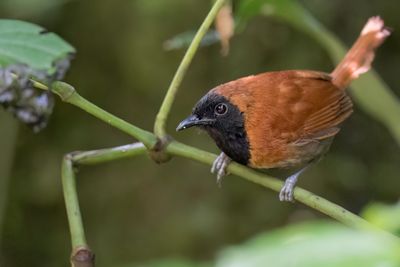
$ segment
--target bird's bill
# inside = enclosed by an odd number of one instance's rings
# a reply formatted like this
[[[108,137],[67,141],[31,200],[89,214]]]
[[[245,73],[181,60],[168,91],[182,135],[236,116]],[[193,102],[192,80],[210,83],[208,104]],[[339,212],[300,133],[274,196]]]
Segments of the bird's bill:
[[[206,118],[200,119],[195,115],[191,115],[185,119],[181,122],[180,123],[176,129],[176,131],[179,131],[192,127],[192,126],[207,125],[211,124],[216,121],[213,119],[208,119]]]

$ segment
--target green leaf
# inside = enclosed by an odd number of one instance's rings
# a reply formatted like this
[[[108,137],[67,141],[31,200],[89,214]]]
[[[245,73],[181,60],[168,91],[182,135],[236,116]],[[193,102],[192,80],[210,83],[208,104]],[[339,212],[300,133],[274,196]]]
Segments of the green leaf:
[[[190,261],[179,259],[165,259],[163,260],[159,260],[146,263],[138,264],[127,264],[119,266],[120,267],[210,267],[212,266],[206,263],[195,263]]]
[[[362,214],[365,219],[381,228],[391,232],[395,234],[400,235],[400,202],[393,205],[389,205],[381,203],[371,203],[364,209]]]
[[[52,112],[54,104],[53,96],[50,93],[34,88],[33,83],[29,78],[33,78],[49,84],[55,80],[59,80],[63,78],[70,64],[71,54],[75,52],[74,48],[54,33],[47,32],[46,30],[39,26],[26,22],[14,20],[0,20],[0,105],[21,121],[30,126],[36,133],[45,127]]]
[[[69,55],[75,52],[75,49],[56,34],[48,32],[42,27],[26,22],[14,20],[0,20],[0,67],[6,67],[12,65],[16,65],[25,64],[30,68],[37,71],[44,71],[50,75],[57,71],[56,63],[69,57]]]
[[[196,33],[195,31],[187,31],[176,35],[169,39],[164,42],[163,47],[166,50],[175,50],[185,48],[187,48],[190,44]],[[209,46],[216,43],[220,41],[220,39],[218,33],[214,30],[209,30],[205,35],[201,41],[200,43],[200,47]]]
[[[263,267],[267,266],[280,267],[352,267],[356,266],[371,267],[383,266],[388,267],[400,266],[399,241],[387,238],[375,233],[357,231],[338,224],[318,221],[319,222],[305,223],[291,226],[271,232],[264,233],[242,245],[237,246],[224,250],[219,256],[216,267]]]

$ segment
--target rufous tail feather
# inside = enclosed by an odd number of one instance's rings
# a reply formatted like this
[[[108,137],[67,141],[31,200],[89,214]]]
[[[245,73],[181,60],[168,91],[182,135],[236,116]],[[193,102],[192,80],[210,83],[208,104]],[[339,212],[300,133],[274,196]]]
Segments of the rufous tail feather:
[[[380,46],[383,42],[391,33],[389,29],[385,27],[384,22],[378,15],[370,18],[364,27],[359,37],[345,56],[344,58],[334,70],[331,74],[333,84],[340,88],[344,89],[349,85],[351,81],[359,77],[360,74],[367,72],[370,68],[375,55],[375,49]]]

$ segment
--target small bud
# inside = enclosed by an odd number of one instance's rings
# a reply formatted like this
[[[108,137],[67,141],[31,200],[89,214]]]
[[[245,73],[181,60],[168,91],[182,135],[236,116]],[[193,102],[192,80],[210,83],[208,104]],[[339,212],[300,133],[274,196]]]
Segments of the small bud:
[[[229,52],[229,44],[230,40],[234,33],[234,20],[232,16],[232,7],[230,3],[229,2],[222,7],[217,15],[215,22],[215,27],[218,33],[219,33],[221,45],[221,53],[223,56],[227,56]]]

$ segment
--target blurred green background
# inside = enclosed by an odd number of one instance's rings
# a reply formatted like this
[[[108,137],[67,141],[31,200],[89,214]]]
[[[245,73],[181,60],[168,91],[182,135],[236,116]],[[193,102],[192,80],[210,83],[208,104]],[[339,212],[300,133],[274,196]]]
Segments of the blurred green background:
[[[144,156],[101,165],[81,168],[78,175],[78,188],[83,216],[89,243],[97,255],[97,266],[123,266],[165,258],[185,258],[200,262],[211,262],[219,251],[226,246],[239,244],[261,232],[278,228],[290,224],[324,217],[312,210],[299,204],[280,203],[276,193],[232,176],[225,179],[222,188],[217,187],[208,167],[182,158],[175,158],[167,164],[157,165]],[[74,46],[78,51],[65,80],[74,85],[83,96],[109,111],[145,129],[152,129],[154,119],[169,83],[185,50],[164,51],[163,43],[175,35],[199,27],[210,7],[210,1],[186,0],[75,1],[69,0],[1,0],[0,5],[0,17],[30,21],[57,33]],[[48,127],[37,135],[0,110],[0,266],[67,266],[70,249],[69,235],[60,182],[60,165],[63,154],[76,150],[88,150],[130,143],[134,140],[72,106],[58,101]],[[221,58],[219,44],[200,49],[182,85],[168,125],[169,132],[179,140],[210,151],[218,152],[213,142],[206,135],[193,130],[177,134],[174,130],[178,122],[191,111],[193,104],[209,89],[221,83],[246,75],[280,69],[314,69],[328,72],[334,68],[326,53],[309,37],[274,19],[258,16],[249,21],[245,29],[233,38],[229,56]],[[371,201],[394,203],[399,199],[400,177],[400,155],[398,146],[384,127],[355,107],[355,112],[345,124],[326,158],[300,178],[299,185],[358,214]],[[397,0],[347,1],[302,0],[302,4],[329,29],[348,45],[352,44],[368,17],[379,14],[395,32],[378,52],[374,67],[396,95],[400,97],[400,90],[397,85],[400,51],[400,37],[397,33],[400,23],[398,12],[400,5]]]

